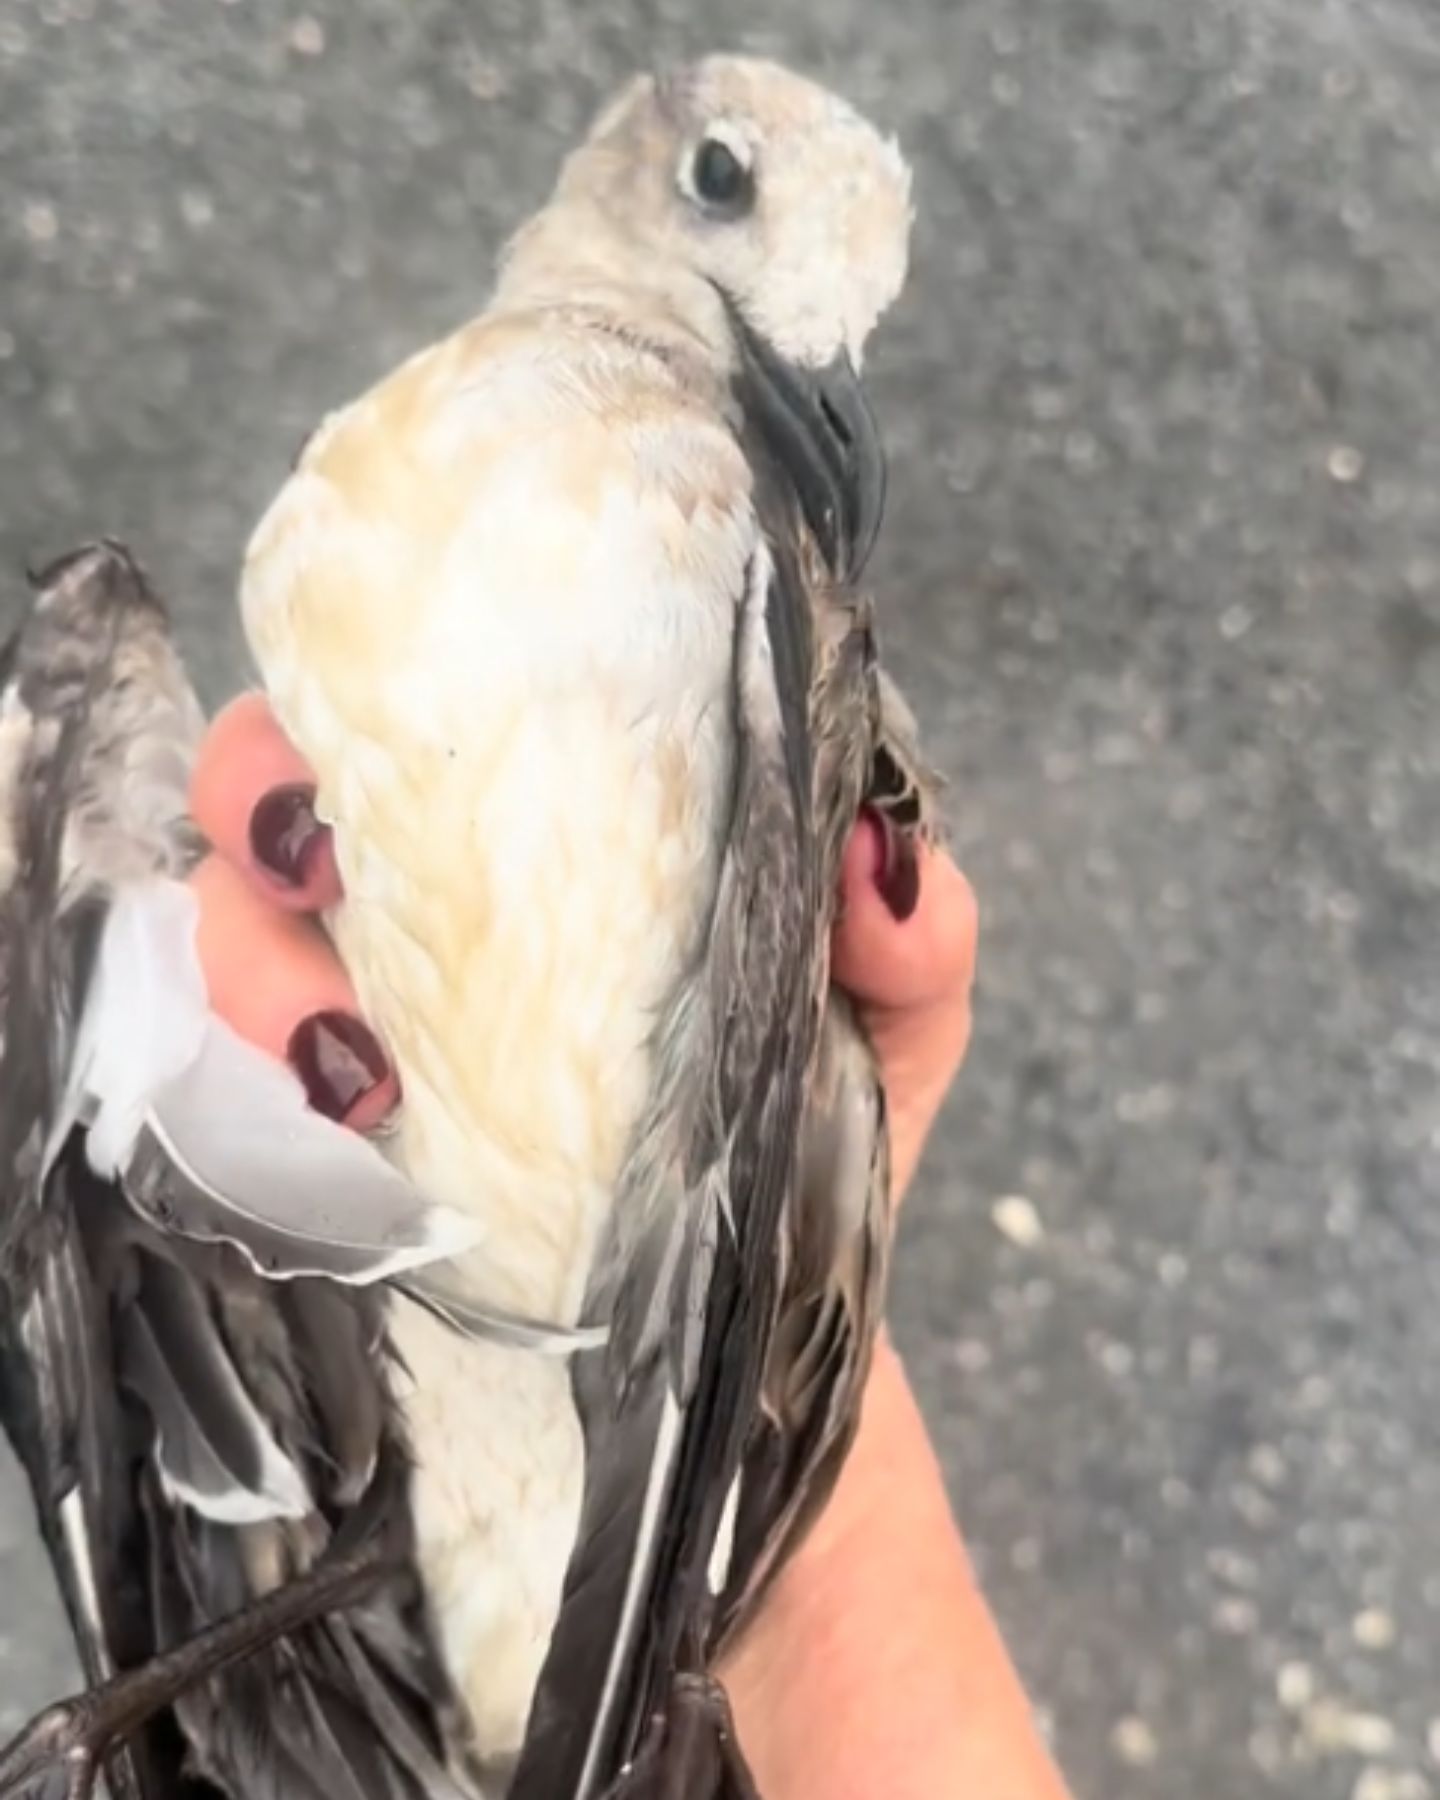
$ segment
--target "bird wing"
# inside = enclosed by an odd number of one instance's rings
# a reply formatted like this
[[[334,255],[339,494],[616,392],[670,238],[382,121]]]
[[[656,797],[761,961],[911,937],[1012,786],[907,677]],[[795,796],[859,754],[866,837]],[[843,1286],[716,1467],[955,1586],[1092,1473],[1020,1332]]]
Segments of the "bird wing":
[[[833,988],[826,994],[817,1055],[806,1096],[796,1181],[783,1217],[780,1306],[735,1507],[728,1570],[712,1627],[711,1656],[718,1656],[750,1620],[773,1579],[824,1507],[853,1440],[885,1291],[890,1240],[890,1160],[884,1096],[868,1040],[849,998]],[[833,727],[817,739],[815,789],[827,870],[852,826],[860,782],[865,805],[887,814],[898,830],[931,839],[939,833],[939,777],[923,756],[913,715],[894,682],[876,662],[866,611],[833,602],[820,618],[832,653],[819,659],[815,716]],[[849,718],[849,733],[833,728]]]
[[[259,1116],[286,1105],[262,1064],[184,1011],[185,871],[202,848],[185,814],[188,772],[203,720],[172,646],[164,611],[126,551],[109,542],[78,551],[37,578],[34,602],[0,657],[0,1417],[26,1471],[89,1680],[134,1667],[311,1568],[348,1531],[406,1529],[402,1448],[387,1385],[382,1299],[370,1280],[416,1260],[415,1242],[437,1226],[408,1196],[385,1214],[365,1168],[355,1179],[359,1229],[324,1187],[297,1216],[277,1216],[278,1199],[238,1208],[213,1192],[213,1176],[235,1172],[214,1145],[251,1091],[204,1086],[214,1061],[257,1082]],[[112,1768],[117,1793],[152,1799],[191,1791],[197,1774],[235,1795],[400,1800],[460,1793],[441,1768],[438,1731],[450,1702],[413,1592],[400,1582],[343,1618],[320,1620],[193,1693],[141,1734]],[[169,1058],[173,1079],[147,1100],[139,1072]]]
[[[870,779],[881,708],[867,608],[835,579],[781,456],[752,432],[746,448],[755,477],[755,545],[738,605],[733,674],[734,789],[716,900],[701,964],[681,990],[658,1038],[654,1092],[615,1211],[617,1235],[597,1278],[593,1309],[613,1322],[608,1355],[579,1358],[576,1383],[587,1433],[587,1478],[580,1533],[510,1800],[601,1795],[706,1800],[748,1792],[717,1691],[702,1684],[720,1640],[740,1620],[828,1492],[850,1440],[879,1315],[886,1236],[887,1163],[882,1102],[869,1051],[845,1002],[829,994],[828,941],[841,853]]]

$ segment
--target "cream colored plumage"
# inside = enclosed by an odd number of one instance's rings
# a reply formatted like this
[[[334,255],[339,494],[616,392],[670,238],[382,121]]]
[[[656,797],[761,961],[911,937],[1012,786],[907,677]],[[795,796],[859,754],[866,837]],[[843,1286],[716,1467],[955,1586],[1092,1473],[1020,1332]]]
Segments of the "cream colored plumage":
[[[319,813],[333,823],[347,898],[332,923],[339,950],[399,1069],[405,1100],[391,1150],[421,1189],[481,1220],[491,1301],[569,1323],[575,1321],[622,1161],[649,1088],[655,1021],[694,952],[713,892],[733,743],[728,701],[737,605],[759,537],[748,466],[730,426],[731,335],[716,280],[785,354],[817,364],[861,343],[902,277],[909,186],[898,158],[839,101],[777,70],[736,60],[705,64],[689,107],[703,128],[718,120],[757,152],[766,185],[763,231],[693,230],[676,187],[677,158],[693,148],[643,82],[610,111],[566,170],[551,206],[516,239],[491,310],[325,423],[253,538],[242,587],[245,624],[278,715],[317,773]],[[415,1380],[408,1397],[421,1556],[440,1631],[487,1757],[515,1751],[547,1640],[580,1501],[581,1440],[564,1367],[483,1343],[459,1347],[431,1318],[402,1303],[391,1329]]]
[[[498,331],[483,324],[414,363],[324,430],[257,537],[244,584],[247,620],[277,711],[318,772],[320,813],[333,821],[348,900],[333,922],[337,945],[401,1075],[405,1100],[392,1150],[419,1187],[482,1221],[489,1301],[567,1323],[575,1321],[626,1143],[646,1094],[653,1021],[690,955],[712,877],[729,730],[723,704],[735,601],[753,534],[743,465],[732,443],[655,364],[543,316]],[[415,1305],[397,1302],[390,1329],[414,1382],[401,1384],[417,1469],[413,1490],[422,1565],[442,1642],[487,1759],[517,1751],[579,1517],[581,1436],[564,1364],[455,1337]]]

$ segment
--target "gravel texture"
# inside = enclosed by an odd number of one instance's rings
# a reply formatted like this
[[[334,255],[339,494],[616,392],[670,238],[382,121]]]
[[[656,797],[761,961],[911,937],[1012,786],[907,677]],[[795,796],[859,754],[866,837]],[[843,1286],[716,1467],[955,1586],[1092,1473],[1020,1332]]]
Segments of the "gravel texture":
[[[702,31],[680,0],[327,0],[306,12],[267,0],[0,0],[0,569],[106,529],[129,538],[169,592],[211,699],[242,678],[230,593],[242,538],[317,414],[481,303],[499,239],[544,193],[561,149],[633,64],[722,44],[762,49],[826,76],[899,129],[918,166],[922,224],[910,295],[875,353],[875,389],[893,451],[893,509],[879,568],[890,647],[952,780],[954,834],[986,915],[975,1051],[906,1216],[894,1308],[983,1576],[1079,1795],[1099,1800],[1417,1800],[1440,1791],[1440,951],[1440,15],[1427,0],[909,0],[717,1]],[[9,1725],[71,1675],[24,1499],[7,1473],[0,1500],[0,1718]]]

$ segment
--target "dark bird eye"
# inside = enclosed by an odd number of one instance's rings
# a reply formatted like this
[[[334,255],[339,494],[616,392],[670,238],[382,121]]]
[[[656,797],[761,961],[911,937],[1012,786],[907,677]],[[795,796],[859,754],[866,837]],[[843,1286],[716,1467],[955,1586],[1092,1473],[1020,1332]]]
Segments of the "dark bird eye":
[[[707,138],[700,143],[694,155],[691,176],[695,194],[708,209],[733,217],[748,210],[754,198],[753,173],[729,145],[718,138]]]

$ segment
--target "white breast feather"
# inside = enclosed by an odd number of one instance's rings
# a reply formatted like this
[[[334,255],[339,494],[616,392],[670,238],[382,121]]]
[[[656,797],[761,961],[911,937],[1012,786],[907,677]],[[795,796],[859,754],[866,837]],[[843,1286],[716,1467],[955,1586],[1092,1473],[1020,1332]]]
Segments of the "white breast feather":
[[[648,1090],[650,1036],[661,1005],[693,953],[711,895],[731,757],[730,688],[734,612],[756,533],[741,456],[724,428],[606,340],[556,347],[538,334],[482,323],[407,367],[326,430],[257,533],[244,585],[246,620],[278,713],[318,772],[320,811],[334,821],[347,898],[332,924],[340,951],[397,1064],[405,1099],[393,1153],[430,1197],[468,1211],[482,1224],[489,1299],[543,1317],[573,1321],[629,1133]],[[424,1573],[444,1645],[487,1755],[517,1747],[579,1515],[581,1448],[566,1366],[460,1340],[402,1303],[394,1331],[413,1378],[404,1402],[418,1460],[414,1495]]]

